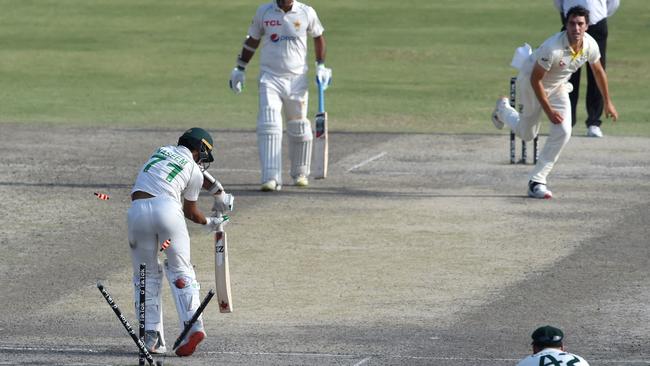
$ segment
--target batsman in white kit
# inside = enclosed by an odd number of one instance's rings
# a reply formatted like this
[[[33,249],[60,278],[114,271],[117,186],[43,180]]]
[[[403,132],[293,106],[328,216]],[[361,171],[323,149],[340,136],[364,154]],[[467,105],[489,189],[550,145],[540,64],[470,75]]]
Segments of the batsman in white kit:
[[[548,39],[536,50],[521,63],[513,61],[520,69],[516,84],[517,109],[510,106],[508,98],[502,97],[498,99],[492,117],[493,124],[500,130],[506,124],[518,136],[525,141],[533,140],[538,134],[540,129],[540,118],[542,111],[546,114],[551,123],[549,133],[536,165],[529,175],[528,194],[532,198],[551,199],[552,193],[547,187],[547,178],[564,147],[568,142],[572,134],[571,107],[569,95],[573,87],[568,81],[572,74],[584,64],[589,62],[604,101],[606,117],[618,120],[618,113],[610,98],[607,75],[600,62],[600,54],[597,42],[586,32],[589,22],[589,13],[587,9],[577,6],[568,10],[567,17],[566,30],[556,34]]]
[[[161,292],[164,273],[168,280],[180,321],[180,330],[191,319],[200,304],[199,286],[190,258],[190,240],[185,218],[203,226],[209,231],[215,231],[224,224],[224,218],[208,217],[198,208],[197,202],[201,188],[206,188],[216,196],[226,194],[218,182],[204,182],[204,166],[213,161],[213,140],[208,132],[200,128],[191,128],[181,135],[177,144],[159,147],[141,168],[131,192],[132,205],[128,210],[128,238],[131,251],[136,314],[139,307],[139,263],[146,263],[146,301],[145,346],[150,353],[166,353],[166,345],[164,336]],[[190,356],[205,336],[202,318],[199,318],[175,352],[179,356]],[[162,243],[170,238],[169,246],[163,249],[167,259],[161,264],[158,257]]]
[[[245,69],[260,44],[262,43],[259,82],[259,101],[256,131],[261,169],[261,191],[275,191],[280,189],[282,184],[282,148],[283,114],[287,121],[286,126],[291,164],[290,176],[296,186],[307,186],[310,171],[313,135],[311,123],[307,118],[308,94],[307,37],[313,38],[315,50],[317,81],[326,87],[331,81],[332,70],[324,66],[326,52],[324,30],[314,9],[306,4],[291,0],[278,0],[260,6],[256,12],[230,78],[230,88],[237,94],[241,93],[245,83]]]

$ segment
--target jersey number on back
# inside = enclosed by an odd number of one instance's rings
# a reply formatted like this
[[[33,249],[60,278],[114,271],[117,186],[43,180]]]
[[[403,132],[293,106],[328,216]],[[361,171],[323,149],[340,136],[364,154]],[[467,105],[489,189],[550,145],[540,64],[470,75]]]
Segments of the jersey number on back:
[[[539,362],[539,366],[562,366],[563,361],[558,361],[557,359],[550,355],[545,355],[541,357]],[[566,365],[568,366],[572,366],[579,363],[580,362],[578,358],[574,357],[573,360],[567,362]]]
[[[182,171],[183,167],[176,164],[172,162],[167,162],[167,166],[171,167],[171,170],[166,178],[167,181],[170,182]],[[150,159],[149,163],[144,167],[143,171],[146,172],[154,165],[162,161],[164,161],[168,158],[164,155],[158,154],[154,154]]]

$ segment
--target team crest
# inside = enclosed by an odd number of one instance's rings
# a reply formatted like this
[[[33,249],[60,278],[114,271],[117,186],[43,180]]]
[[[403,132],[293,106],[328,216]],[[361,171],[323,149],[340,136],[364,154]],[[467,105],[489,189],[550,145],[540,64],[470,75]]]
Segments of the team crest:
[[[300,21],[295,21],[293,24],[295,28],[296,31],[299,31],[300,29],[301,24]]]

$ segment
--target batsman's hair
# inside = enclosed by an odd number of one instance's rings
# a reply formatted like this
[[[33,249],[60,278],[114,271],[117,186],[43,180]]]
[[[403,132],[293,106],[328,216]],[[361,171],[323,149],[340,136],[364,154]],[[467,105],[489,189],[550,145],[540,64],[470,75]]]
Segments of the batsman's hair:
[[[589,10],[581,6],[574,6],[567,11],[566,18],[567,20],[573,17],[577,16],[581,16],[585,17],[585,20],[588,25],[589,23],[589,17],[590,13]]]

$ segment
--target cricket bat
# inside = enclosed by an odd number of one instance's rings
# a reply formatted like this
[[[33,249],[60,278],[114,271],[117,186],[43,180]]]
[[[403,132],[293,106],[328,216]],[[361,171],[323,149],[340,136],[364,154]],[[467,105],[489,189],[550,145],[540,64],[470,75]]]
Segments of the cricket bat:
[[[217,299],[219,304],[219,311],[222,313],[230,313],[233,311],[232,306],[232,295],[231,291],[227,241],[227,235],[221,226],[218,231],[215,232],[215,278]]]
[[[327,174],[328,166],[328,117],[325,111],[324,88],[320,83],[317,83],[318,89],[318,112],[315,116],[315,129],[314,150],[312,166],[312,174],[316,180],[326,178]]]

